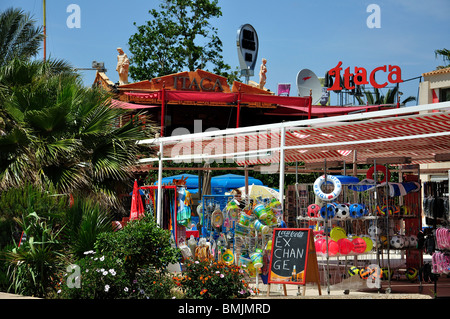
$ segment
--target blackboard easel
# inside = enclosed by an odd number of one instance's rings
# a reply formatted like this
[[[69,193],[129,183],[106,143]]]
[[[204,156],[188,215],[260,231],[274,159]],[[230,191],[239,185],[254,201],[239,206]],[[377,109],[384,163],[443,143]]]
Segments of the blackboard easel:
[[[321,294],[319,271],[312,230],[305,228],[275,228],[273,234],[271,256],[269,266],[269,272],[267,296],[270,296],[270,287],[272,283],[283,284],[284,291],[284,295],[287,296],[286,284],[303,285],[303,296],[306,292],[306,283],[317,283],[319,295]]]

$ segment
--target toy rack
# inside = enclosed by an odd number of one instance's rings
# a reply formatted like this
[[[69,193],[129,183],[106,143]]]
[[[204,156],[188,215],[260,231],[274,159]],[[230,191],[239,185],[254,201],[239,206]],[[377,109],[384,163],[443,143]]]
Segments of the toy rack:
[[[421,226],[421,206],[420,191],[411,192],[400,196],[396,196],[391,183],[372,182],[362,187],[360,183],[344,184],[340,194],[333,202],[321,201],[315,194],[313,184],[301,184],[293,185],[288,188],[287,208],[288,220],[292,221],[292,213],[296,214],[296,227],[303,228],[309,227],[313,229],[316,236],[316,243],[326,248],[322,251],[316,246],[318,253],[318,262],[321,269],[321,281],[329,288],[331,284],[344,289],[360,288],[366,285],[365,270],[370,265],[377,265],[383,271],[376,273],[380,278],[372,277],[374,283],[368,286],[380,289],[381,285],[380,280],[388,284],[388,293],[391,289],[390,281],[397,279],[406,279],[408,269],[420,270],[423,264],[422,253],[417,247],[417,236]],[[336,254],[336,245],[327,240],[334,238],[332,232],[335,227],[341,228],[346,234],[346,238],[352,241],[358,237],[363,238],[366,242],[366,251],[341,254],[341,246]],[[339,215],[336,210],[340,203],[350,208],[354,204],[359,204],[363,209],[363,213],[357,216],[342,216],[342,209]],[[322,209],[322,213],[314,216],[307,209],[313,204]],[[322,188],[323,192],[328,193],[333,189],[332,185],[325,184]],[[320,237],[325,238],[325,243],[317,241]],[[372,248],[368,249],[370,245],[366,237],[370,237]],[[359,275],[360,281],[356,279],[355,275]]]

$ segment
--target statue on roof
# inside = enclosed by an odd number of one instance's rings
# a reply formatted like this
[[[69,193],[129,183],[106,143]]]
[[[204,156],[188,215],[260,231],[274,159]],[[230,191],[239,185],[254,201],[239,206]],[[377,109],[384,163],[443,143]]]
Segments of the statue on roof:
[[[259,87],[260,89],[264,89],[264,86],[266,82],[266,77],[267,69],[266,64],[267,60],[264,58],[262,59],[262,63],[261,65],[259,74],[260,80]]]
[[[117,61],[118,59],[116,70],[119,74],[119,85],[128,84],[128,74],[129,66],[130,62],[127,56],[122,49],[122,48],[118,47],[117,50],[119,54],[117,57]]]

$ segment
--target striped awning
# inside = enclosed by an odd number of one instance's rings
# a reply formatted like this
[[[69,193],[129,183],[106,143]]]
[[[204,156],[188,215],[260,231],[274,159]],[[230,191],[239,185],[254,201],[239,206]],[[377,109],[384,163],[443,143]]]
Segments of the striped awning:
[[[213,159],[219,161],[234,161],[241,165],[250,165],[274,163],[280,163],[280,154],[284,154],[284,162],[302,161],[307,163],[316,162],[323,162],[323,160],[352,162],[356,155],[357,162],[366,162],[367,158],[409,157],[412,163],[427,163],[435,161],[435,156],[439,154],[450,154],[450,101],[426,106],[407,107],[395,110],[382,111],[309,120],[280,123],[276,125],[257,126],[252,128],[223,130],[207,134],[194,134],[175,137],[162,138],[163,146],[163,158],[167,160],[190,161],[206,159]],[[159,143],[152,146],[158,148]]]
[[[139,104],[124,102],[119,100],[111,99],[111,106],[114,108],[131,109],[129,110],[142,109],[146,109],[151,108],[160,107],[160,105],[153,105],[143,104]]]

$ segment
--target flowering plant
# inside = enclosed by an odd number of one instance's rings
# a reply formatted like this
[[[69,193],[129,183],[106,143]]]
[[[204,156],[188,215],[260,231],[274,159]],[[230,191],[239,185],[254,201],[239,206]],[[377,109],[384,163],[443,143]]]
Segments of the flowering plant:
[[[252,291],[248,285],[244,278],[244,271],[238,266],[232,264],[230,265],[223,262],[216,262],[208,259],[196,260],[192,260],[188,259],[183,265],[183,271],[181,275],[174,277],[174,283],[183,290],[186,298],[215,299],[220,299],[243,298],[248,297]]]
[[[58,297],[66,299],[148,299],[156,299],[169,298],[174,284],[170,277],[156,271],[150,268],[139,270],[132,279],[124,268],[124,262],[121,258],[117,258],[113,253],[104,253],[100,254],[92,251],[88,251],[85,258],[81,259],[77,263],[80,278],[70,278],[71,273],[65,273],[62,277],[58,291]],[[80,287],[75,287],[69,284],[67,280],[79,279]]]
[[[122,269],[123,260],[116,258],[111,254],[98,254],[93,251],[85,252],[86,257],[77,261],[76,265],[79,272],[79,277],[73,278],[76,274],[75,272],[71,273],[64,273],[61,277],[61,281],[59,285],[58,294],[59,298],[90,299],[98,299],[121,298],[125,296],[123,289],[129,284],[128,279],[125,275]],[[78,280],[81,286],[77,287],[70,284],[69,281]]]

